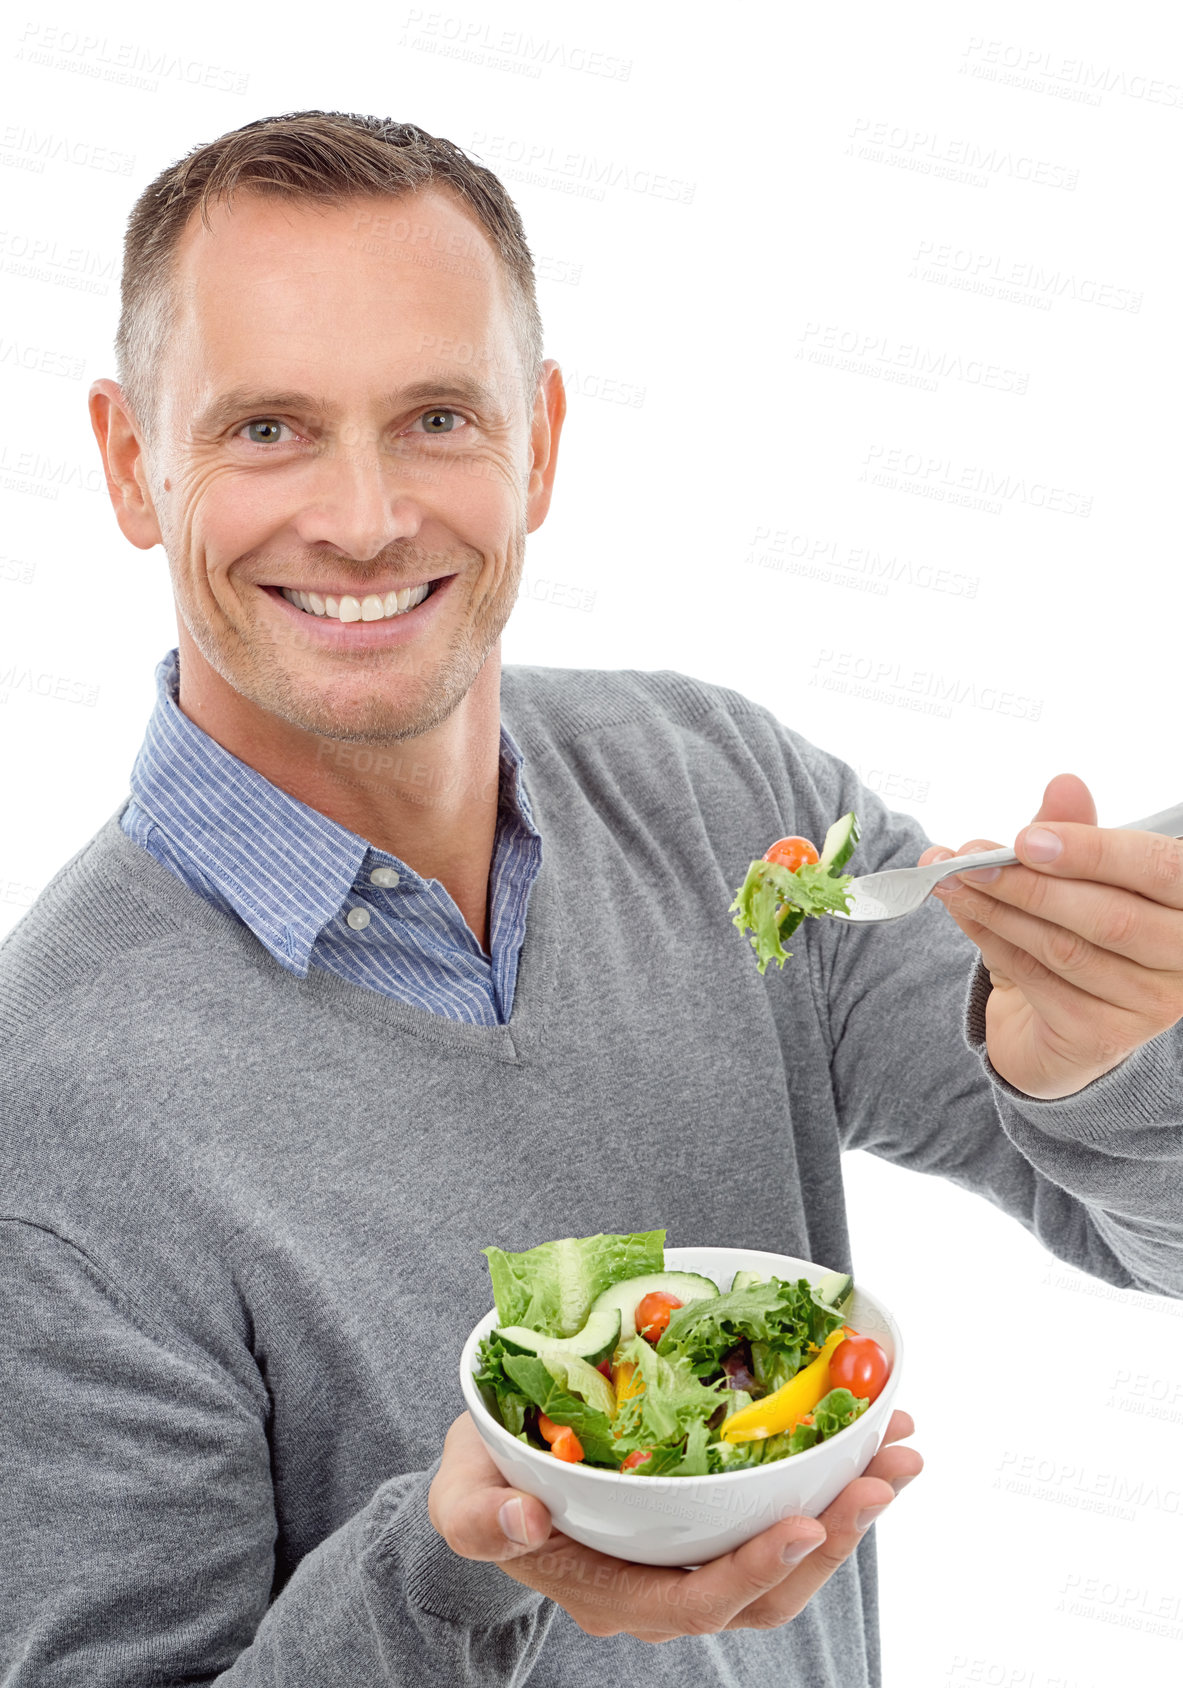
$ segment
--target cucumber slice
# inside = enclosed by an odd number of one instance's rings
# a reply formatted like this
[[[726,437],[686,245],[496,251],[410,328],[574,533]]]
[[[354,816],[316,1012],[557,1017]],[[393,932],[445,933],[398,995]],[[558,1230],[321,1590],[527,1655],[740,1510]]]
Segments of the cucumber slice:
[[[718,1297],[718,1287],[708,1278],[697,1274],[672,1271],[647,1274],[623,1280],[603,1291],[592,1304],[588,1322],[598,1313],[611,1312],[620,1314],[619,1342],[623,1342],[636,1335],[635,1314],[638,1303],[648,1294],[655,1291],[666,1291],[685,1304],[695,1300]]]
[[[538,1355],[549,1374],[559,1386],[611,1418],[616,1415],[616,1397],[611,1385],[602,1373],[583,1359],[556,1348],[542,1348]]]
[[[760,1274],[752,1271],[740,1270],[734,1276],[729,1293],[733,1293],[765,1283],[767,1280]]]
[[[859,833],[856,816],[851,812],[837,820],[828,830],[819,857],[818,867],[830,869],[831,874],[837,875],[852,855],[859,838]]]
[[[494,1332],[511,1351],[534,1354],[545,1359],[548,1353],[558,1352],[585,1361],[593,1368],[611,1353],[620,1338],[621,1322],[619,1313],[609,1308],[597,1313],[592,1311],[581,1331],[570,1337],[559,1338],[542,1334],[523,1326],[504,1327]]]
[[[815,1297],[830,1304],[838,1311],[853,1292],[853,1278],[848,1274],[834,1272],[828,1275],[813,1286],[813,1293]]]

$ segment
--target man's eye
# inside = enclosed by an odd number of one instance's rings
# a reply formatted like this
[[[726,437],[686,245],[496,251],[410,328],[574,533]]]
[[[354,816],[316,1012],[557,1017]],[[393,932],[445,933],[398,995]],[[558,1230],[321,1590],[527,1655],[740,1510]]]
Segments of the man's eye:
[[[246,434],[251,443],[264,444],[276,443],[280,436],[280,432],[286,425],[274,419],[256,419],[245,424],[238,432]]]
[[[430,410],[416,420],[423,425],[423,431],[429,434],[440,434],[457,431],[457,423],[461,429],[467,425],[465,419],[453,410],[443,408]]]

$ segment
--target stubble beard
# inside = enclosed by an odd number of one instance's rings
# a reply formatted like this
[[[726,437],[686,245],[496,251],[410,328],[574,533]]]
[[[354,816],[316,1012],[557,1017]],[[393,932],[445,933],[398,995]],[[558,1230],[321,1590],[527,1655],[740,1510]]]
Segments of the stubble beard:
[[[257,623],[225,618],[219,628],[196,616],[177,597],[184,624],[203,658],[235,691],[262,710],[311,735],[341,742],[376,745],[416,738],[443,724],[460,704],[480,672],[513,610],[524,561],[526,530],[524,520],[515,527],[501,582],[475,612],[462,616],[443,655],[428,666],[414,644],[382,650],[358,651],[347,659],[349,703],[335,702],[332,681],[310,683],[284,663],[285,651],[291,651],[291,639],[273,637]],[[431,554],[409,545],[398,551],[398,572],[403,579],[426,578],[448,572],[459,576],[448,588],[449,596],[475,590],[474,564],[483,560],[478,552]],[[354,688],[358,671],[371,673],[374,686],[358,697]],[[372,565],[376,580],[381,571],[377,562]]]

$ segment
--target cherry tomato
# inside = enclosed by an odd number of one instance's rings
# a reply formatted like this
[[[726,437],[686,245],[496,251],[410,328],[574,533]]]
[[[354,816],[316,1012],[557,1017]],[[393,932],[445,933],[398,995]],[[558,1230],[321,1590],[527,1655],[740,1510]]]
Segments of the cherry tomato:
[[[794,871],[804,864],[816,864],[819,859],[819,853],[815,846],[806,838],[794,835],[778,840],[765,852],[763,860],[776,864],[790,871]]]
[[[620,1467],[621,1471],[634,1469],[638,1466],[647,1462],[651,1457],[652,1450],[642,1449],[631,1453],[625,1458]]]
[[[598,1363],[595,1369],[599,1371],[605,1378],[611,1381],[611,1359],[607,1357]]]
[[[849,1389],[854,1396],[874,1401],[882,1390],[890,1373],[890,1364],[884,1351],[874,1339],[868,1336],[853,1335],[837,1345],[830,1356],[829,1375],[832,1387]]]
[[[683,1306],[682,1301],[668,1292],[658,1290],[651,1292],[642,1298],[635,1311],[635,1324],[638,1332],[655,1345],[664,1333],[672,1311]]]

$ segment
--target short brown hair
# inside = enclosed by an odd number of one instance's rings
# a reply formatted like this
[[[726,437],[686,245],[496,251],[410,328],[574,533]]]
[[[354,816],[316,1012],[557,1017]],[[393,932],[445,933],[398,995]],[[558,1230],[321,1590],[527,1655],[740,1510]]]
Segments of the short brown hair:
[[[196,148],[163,171],[140,195],[132,210],[125,235],[120,314],[115,343],[118,381],[139,424],[149,434],[155,424],[155,374],[174,319],[175,305],[170,284],[177,246],[196,208],[209,228],[209,207],[222,199],[229,203],[235,190],[292,201],[340,204],[362,196],[405,196],[429,186],[442,186],[456,194],[490,238],[508,277],[511,304],[520,343],[527,398],[533,394],[542,366],[542,328],[537,304],[533,261],[520,216],[500,180],[451,141],[430,135],[413,124],[353,113],[302,111],[257,120]]]

